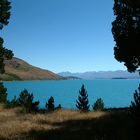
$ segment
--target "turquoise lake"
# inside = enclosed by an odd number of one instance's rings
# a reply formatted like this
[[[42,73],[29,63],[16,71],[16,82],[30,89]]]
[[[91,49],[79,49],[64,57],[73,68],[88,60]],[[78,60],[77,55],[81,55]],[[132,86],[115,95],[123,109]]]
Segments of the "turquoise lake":
[[[70,80],[50,81],[34,81],[14,82],[4,82],[4,84],[8,90],[8,99],[11,100],[16,94],[17,98],[19,94],[23,89],[27,89],[29,92],[34,94],[34,99],[40,101],[40,108],[44,108],[46,102],[50,96],[53,96],[55,100],[55,105],[61,104],[63,108],[75,109],[76,107],[75,106],[76,100],[79,94],[79,89],[81,88],[82,84],[84,84],[88,94],[88,97],[90,105],[94,105],[93,104],[97,98],[101,98],[104,100],[105,106],[106,107],[125,107],[130,105],[132,100],[133,100],[133,95],[134,91],[138,88],[140,81],[139,79],[129,80],[131,79],[115,79],[111,80]]]

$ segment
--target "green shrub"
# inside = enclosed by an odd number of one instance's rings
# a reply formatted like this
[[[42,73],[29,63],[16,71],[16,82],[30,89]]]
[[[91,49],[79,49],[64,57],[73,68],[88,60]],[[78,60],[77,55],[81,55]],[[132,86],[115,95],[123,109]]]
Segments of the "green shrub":
[[[20,106],[23,106],[21,107],[25,108],[25,110],[27,113],[34,112],[38,111],[39,101],[37,101],[33,102],[33,98],[34,98],[33,94],[30,94],[26,89],[22,91],[19,96],[19,100],[18,98]]]
[[[93,110],[98,111],[102,111],[104,108],[104,103],[102,99],[100,98],[98,99],[97,99],[93,106]]]
[[[22,106],[19,111],[21,111],[19,112],[24,114],[27,113],[26,108]]]
[[[80,91],[79,89],[79,93],[78,100],[76,100],[76,107],[80,110],[86,112],[84,111],[89,111],[89,107],[90,107],[88,99],[88,95],[86,90],[83,84]]]
[[[0,103],[6,103],[7,101],[7,88],[4,87],[3,82],[0,82]]]

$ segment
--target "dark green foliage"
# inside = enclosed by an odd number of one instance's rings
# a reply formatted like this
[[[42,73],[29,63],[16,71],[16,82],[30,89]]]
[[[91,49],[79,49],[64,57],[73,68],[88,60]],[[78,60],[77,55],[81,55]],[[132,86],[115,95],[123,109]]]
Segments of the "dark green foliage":
[[[9,22],[8,21],[10,17],[10,11],[9,11],[11,8],[10,4],[12,3],[7,0],[0,0],[0,29],[1,29],[5,26],[3,25],[7,25]]]
[[[76,100],[76,106],[79,110],[84,111],[89,111],[89,107],[90,107],[88,99],[88,95],[86,90],[83,84],[80,91],[79,89],[79,93],[78,100]]]
[[[4,51],[3,44],[3,40],[0,36],[0,73],[4,73],[5,72],[4,69]]]
[[[135,136],[138,140],[139,138],[139,133],[140,119],[140,83],[138,89],[139,90],[135,90],[134,97],[134,101],[131,102],[130,111],[131,111],[132,119],[133,117],[135,124],[134,122],[135,126]]]
[[[115,21],[112,24],[112,31],[114,39],[114,40],[116,43],[115,47],[114,48],[114,54],[116,59],[120,62],[124,62],[124,64],[127,68],[129,72],[134,72],[138,70],[140,73],[140,48],[139,50],[140,44],[140,0],[114,0],[114,6],[113,11],[114,9],[114,14],[116,17]],[[135,121],[135,125],[136,123],[138,127],[136,130],[136,135],[139,135],[140,117],[140,88],[139,86],[138,91],[135,91],[134,96],[134,102],[132,102],[131,108],[132,114],[136,120]]]
[[[131,102],[131,104],[130,108],[132,113],[135,118],[140,120],[140,83],[138,89],[139,90],[135,90],[134,97],[134,101]]]
[[[12,108],[20,106],[20,104],[18,98],[17,99],[15,95],[14,98],[10,101],[8,100],[6,104],[6,108]]]
[[[54,111],[55,110],[54,99],[52,96],[48,99],[48,103],[47,101],[45,106],[47,110],[48,111]]]
[[[97,99],[93,106],[93,110],[98,111],[102,111],[104,108],[104,103],[102,99],[100,98],[98,99]]]
[[[7,25],[9,23],[8,21],[10,17],[10,11],[9,11],[11,8],[10,4],[12,4],[7,0],[0,0],[0,30],[5,26],[3,25]],[[4,67],[5,66],[4,63],[4,59],[10,59],[14,56],[13,55],[12,51],[7,49],[3,47],[4,40],[0,37],[0,73],[4,73],[5,72]]]
[[[140,1],[138,0],[114,0],[114,6],[113,11],[114,9],[114,14],[116,17],[116,18],[112,24],[112,32],[114,39],[114,40],[116,43],[115,47],[114,48],[114,54],[116,59],[120,62],[124,62],[124,64],[127,68],[129,72],[134,72],[137,70],[139,70],[140,64],[140,48],[139,50],[140,44]]]
[[[12,59],[13,55],[13,52],[12,51],[7,49],[3,47],[4,40],[3,42],[3,40],[0,36],[0,73],[4,73],[5,72],[4,67],[5,66],[4,63],[4,59]]]
[[[34,112],[38,111],[39,101],[37,101],[33,102],[33,97],[34,99],[33,94],[30,94],[26,89],[22,91],[19,96],[19,104],[24,108],[27,113]]]
[[[4,86],[2,82],[0,82],[0,103],[6,103],[7,101],[7,92],[6,94],[7,90]]]

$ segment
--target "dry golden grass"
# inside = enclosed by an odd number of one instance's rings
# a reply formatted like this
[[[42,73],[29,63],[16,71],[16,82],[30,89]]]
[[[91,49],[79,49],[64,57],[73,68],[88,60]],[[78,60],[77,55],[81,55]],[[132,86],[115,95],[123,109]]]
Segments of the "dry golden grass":
[[[108,118],[109,115],[110,117],[110,112],[98,112],[80,113],[79,111],[65,110],[58,110],[51,113],[39,114],[40,113],[34,114],[23,114],[19,112],[19,108],[11,109],[4,109],[2,105],[0,105],[0,139],[5,139],[9,140],[16,139],[27,139],[31,140],[44,139],[51,140],[56,139],[60,140],[80,138],[81,139],[87,139],[85,138],[96,140],[100,140],[101,138],[97,138],[96,133],[102,136],[104,133],[108,135],[108,131],[104,130],[109,128],[110,133],[114,132],[114,127],[112,131],[109,127],[113,127],[114,123],[116,120]],[[126,136],[123,136],[124,132],[120,133],[120,137],[121,136],[123,140],[128,140]],[[106,136],[105,135],[102,137],[102,140],[106,140]],[[121,121],[123,122],[125,120],[119,118],[118,122]],[[119,124],[114,124],[119,126],[116,127],[125,127],[120,125],[123,125],[121,124],[117,125]],[[87,132],[84,134],[85,130]],[[107,118],[108,119],[104,119],[102,118]],[[115,133],[117,136],[116,132]],[[114,140],[116,139],[111,139]]]
[[[52,125],[55,123],[59,123],[70,120],[75,120],[85,119],[97,118],[106,115],[106,113],[102,112],[92,113],[94,112],[88,113],[81,113],[77,111],[67,110],[61,111],[63,110],[58,110],[51,113],[41,114],[23,114],[19,113],[19,108],[11,109],[4,109],[2,105],[0,105],[0,138],[7,139],[17,139],[21,137],[23,133],[28,133],[28,131],[33,130],[37,130],[42,131],[40,130],[46,131],[51,129],[55,129],[59,127],[57,126]]]

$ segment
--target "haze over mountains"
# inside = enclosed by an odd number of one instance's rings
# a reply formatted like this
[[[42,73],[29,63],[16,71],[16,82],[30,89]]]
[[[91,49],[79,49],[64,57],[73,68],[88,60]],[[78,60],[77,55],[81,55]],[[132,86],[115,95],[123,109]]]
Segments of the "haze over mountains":
[[[12,80],[59,80],[64,79],[63,77],[56,74],[48,70],[46,70],[33,66],[29,64],[23,60],[14,57],[12,60],[6,60],[4,61],[5,65],[5,74],[0,74],[0,79],[3,80],[9,81]]]
[[[136,79],[140,78],[140,76],[138,72],[134,73],[130,73],[126,71],[120,70],[116,70],[118,71],[98,71],[100,72],[93,71],[81,73],[75,73],[67,72],[63,72],[57,73],[60,75],[64,77],[75,77],[77,78],[90,80],[95,79]]]

